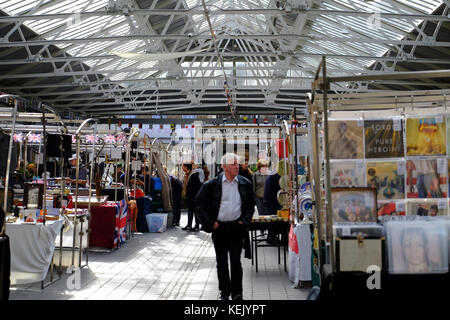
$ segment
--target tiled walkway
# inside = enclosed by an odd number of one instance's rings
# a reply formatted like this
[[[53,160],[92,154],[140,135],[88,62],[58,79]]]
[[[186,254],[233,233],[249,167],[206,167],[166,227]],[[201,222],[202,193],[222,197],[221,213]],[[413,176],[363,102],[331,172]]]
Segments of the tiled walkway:
[[[60,280],[42,290],[37,284],[27,289],[37,289],[37,291],[11,290],[10,300],[42,299],[47,300],[85,299],[96,300],[218,300],[218,285],[216,271],[215,255],[210,234],[202,232],[194,233],[183,231],[179,228],[169,228],[166,232],[137,234],[118,250],[111,252],[89,252],[89,266],[81,269],[79,291],[75,286],[74,277],[64,273]],[[258,249],[259,269],[257,273],[250,259],[242,258],[244,274],[243,281],[244,290],[243,295],[245,300],[305,300],[310,288],[292,288],[293,283],[289,281],[288,273],[284,271],[284,263],[278,265],[277,249],[272,247]],[[181,226],[185,225],[187,218],[183,212]]]

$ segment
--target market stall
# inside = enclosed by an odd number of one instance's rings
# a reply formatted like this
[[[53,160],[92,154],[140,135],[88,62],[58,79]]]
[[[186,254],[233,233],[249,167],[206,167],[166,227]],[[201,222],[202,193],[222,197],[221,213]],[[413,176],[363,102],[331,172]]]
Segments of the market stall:
[[[10,278],[12,286],[44,281],[50,268],[55,250],[55,245],[57,236],[62,234],[63,220],[57,220],[55,221],[47,221],[45,225],[42,223],[24,223],[20,221],[6,224],[6,234],[10,237],[11,259],[11,274]]]
[[[449,117],[447,95],[450,90],[405,91],[388,91],[372,93],[327,94],[331,82],[386,79],[436,78],[450,76],[450,71],[432,72],[413,72],[401,74],[328,78],[326,74],[326,63],[324,58],[318,70],[308,104],[308,116],[311,124],[312,168],[312,179],[314,202],[314,231],[317,241],[314,247],[318,257],[316,265],[320,279],[322,298],[338,297],[345,292],[354,296],[385,296],[408,295],[414,283],[414,293],[420,288],[424,290],[430,284],[448,280],[448,230],[444,227],[448,222],[449,202],[448,189],[448,147]],[[422,262],[418,269],[408,269],[408,244],[415,240],[414,253]],[[369,285],[368,276],[372,276],[373,283]]]

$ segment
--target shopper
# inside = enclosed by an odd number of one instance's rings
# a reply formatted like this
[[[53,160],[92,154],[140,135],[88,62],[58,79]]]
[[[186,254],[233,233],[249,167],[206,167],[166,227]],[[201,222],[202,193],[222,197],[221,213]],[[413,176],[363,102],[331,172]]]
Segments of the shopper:
[[[38,176],[37,168],[36,164],[32,163],[29,163],[27,166],[28,178],[30,182],[33,178]]]
[[[88,174],[86,166],[85,166],[81,163],[81,159],[79,156],[78,159],[76,154],[73,154],[71,158],[69,159],[71,166],[70,174],[70,178],[69,180],[72,185],[76,185],[76,172],[77,162],[79,165],[78,182],[78,186],[85,187],[88,181]]]
[[[247,160],[240,164],[239,169],[239,175],[244,177],[250,181],[251,184],[252,182],[252,173],[248,166],[248,162]]]
[[[227,153],[222,157],[221,162],[224,172],[215,178],[210,180],[203,185],[196,199],[196,209],[204,231],[212,233],[212,238],[215,248],[220,295],[220,300],[229,300],[230,294],[233,300],[242,300],[242,278],[241,253],[245,239],[248,239],[248,227],[251,222],[255,205],[254,194],[251,183],[246,179],[238,175],[239,169],[238,156],[231,153]],[[230,256],[231,278],[228,266],[228,254]]]
[[[30,170],[28,170],[28,165],[26,169],[25,165],[25,161],[23,160],[21,160],[18,169],[17,167],[17,172],[21,175],[24,181],[28,181],[32,180],[33,176],[31,174]]]
[[[205,179],[204,182],[208,181],[209,179],[210,172],[208,167],[205,163],[205,165],[203,165],[202,170],[203,170]]]
[[[123,183],[122,179],[121,178],[123,174],[122,167],[122,163],[120,162],[116,164],[116,170],[113,174],[113,181],[116,183]]]
[[[170,179],[172,195],[173,219],[172,226],[180,226],[181,208],[181,204],[183,185],[182,181],[175,176],[171,174],[168,173],[167,168],[165,165],[164,168]]]
[[[269,173],[268,170],[268,161],[264,159],[260,159],[257,163],[257,172],[252,175],[253,188],[255,195],[255,200],[259,216],[260,215],[266,215],[266,212],[264,203],[264,199],[265,183]]]
[[[181,230],[197,232],[200,230],[200,224],[199,220],[195,211],[194,205],[195,199],[202,185],[199,174],[199,171],[194,171],[192,163],[184,163],[182,168],[185,173],[186,185],[185,191],[186,197],[186,204],[188,211],[188,221],[186,226]],[[192,223],[195,216],[195,225],[192,229]]]
[[[280,189],[279,181],[281,177],[276,171],[274,174],[268,176],[265,182],[264,196],[264,200],[265,208],[267,215],[277,215],[277,211],[283,207],[279,203],[277,199],[277,194]],[[276,239],[276,234],[273,230],[269,228],[268,230],[267,243],[275,243]]]

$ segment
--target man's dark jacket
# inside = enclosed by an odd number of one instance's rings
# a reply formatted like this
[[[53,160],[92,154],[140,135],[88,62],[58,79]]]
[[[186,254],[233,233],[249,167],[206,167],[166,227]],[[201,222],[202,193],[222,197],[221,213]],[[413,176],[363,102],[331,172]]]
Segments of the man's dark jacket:
[[[192,174],[189,178],[186,188],[187,201],[188,205],[194,207],[195,205],[195,200],[198,193],[202,186],[202,184],[199,177],[199,173],[197,172]]]
[[[221,201],[223,172],[216,177],[204,183],[197,196],[195,203],[195,207],[203,229],[206,232],[211,232],[214,224],[218,217]],[[248,179],[238,175],[238,188],[241,199],[241,215],[238,220],[242,221],[247,228],[250,224],[254,212],[255,202],[255,198],[252,185]]]
[[[209,233],[212,232],[214,224],[217,220],[221,202],[223,173],[219,174],[219,175],[203,184],[195,200],[195,208],[201,224],[204,231]],[[238,188],[241,199],[241,215],[239,219],[248,228],[251,222],[255,206],[255,197],[252,184],[248,179],[238,175]],[[248,232],[245,234],[244,239],[245,258],[251,258],[250,251],[250,244]]]

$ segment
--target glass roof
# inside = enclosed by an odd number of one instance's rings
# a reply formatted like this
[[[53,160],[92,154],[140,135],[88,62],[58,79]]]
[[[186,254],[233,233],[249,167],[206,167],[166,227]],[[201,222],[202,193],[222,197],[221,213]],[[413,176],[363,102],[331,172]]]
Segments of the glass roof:
[[[252,39],[243,38],[236,42],[237,46],[236,50],[241,49],[243,54],[257,52],[262,54],[271,53],[275,50],[294,50],[302,55],[296,58],[296,68],[316,68],[321,58],[304,54],[354,55],[354,60],[342,60],[330,58],[331,70],[334,65],[357,72],[362,72],[374,61],[357,57],[381,57],[392,47],[388,45],[369,41],[386,39],[403,40],[422,20],[398,17],[394,18],[381,16],[379,23],[380,28],[372,28],[365,17],[359,16],[358,12],[374,13],[415,14],[430,14],[444,2],[440,0],[306,0],[310,7],[319,10],[344,11],[355,11],[354,15],[323,14],[307,16],[307,24],[301,24],[302,15],[292,14],[284,14],[268,15],[257,11],[253,14],[211,14],[211,22],[217,34],[234,34],[238,32],[245,34],[289,34],[302,36],[302,38],[289,37]],[[138,34],[157,34],[157,30],[165,30],[166,34],[175,34],[168,24],[167,28],[152,26],[148,20],[145,26],[139,24],[139,20],[132,15],[106,15],[89,17],[76,14],[80,12],[104,11],[111,0],[0,0],[0,9],[13,16],[58,13],[71,13],[70,18],[41,19],[33,18],[24,22],[26,26],[41,36],[42,40],[69,39],[82,39],[115,36],[128,36]],[[110,59],[100,56],[111,56],[111,51],[143,53],[150,49],[166,52],[186,51],[186,41],[176,41],[177,46],[173,48],[165,47],[165,42],[156,40],[127,39],[127,41],[103,41],[63,43],[57,46],[65,49],[68,54],[75,57],[98,56],[101,57],[82,61],[99,73],[106,71],[119,71],[104,74],[112,80],[118,80],[150,77],[156,75],[164,78],[166,70],[147,70],[156,66],[158,61],[137,61],[118,58]],[[210,0],[205,2],[211,12],[221,9],[278,9],[272,0]],[[208,24],[203,14],[186,15],[190,28],[200,35],[208,35],[210,31]],[[221,71],[203,72],[189,69],[191,63],[181,65],[185,76],[190,77],[206,75],[220,76]],[[244,66],[264,66],[264,58],[244,55]],[[202,0],[184,0],[180,8],[203,10]],[[268,70],[257,70],[239,71],[239,75],[256,76],[271,76]],[[189,50],[196,50],[195,45],[205,46],[209,39],[198,41],[194,46],[188,46]],[[368,39],[367,43],[361,43],[350,39]],[[211,59],[209,55],[201,66],[206,65]],[[176,60],[170,60],[171,66],[176,65]],[[290,4],[295,7],[296,1],[291,1]],[[341,41],[346,37],[351,41]],[[171,0],[174,4],[180,0]],[[321,35],[321,39],[313,38]],[[127,72],[127,68],[135,70]],[[135,69],[143,69],[137,73]]]

